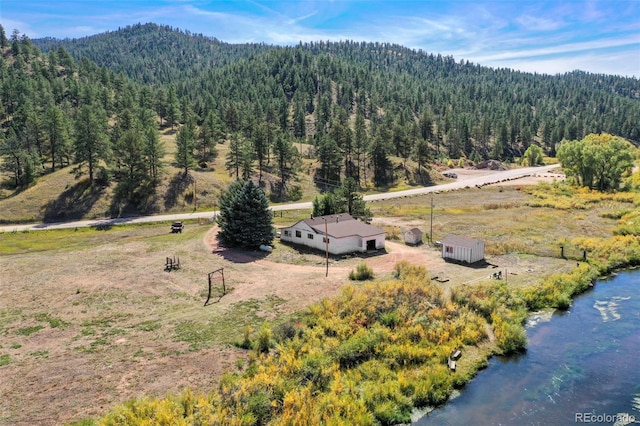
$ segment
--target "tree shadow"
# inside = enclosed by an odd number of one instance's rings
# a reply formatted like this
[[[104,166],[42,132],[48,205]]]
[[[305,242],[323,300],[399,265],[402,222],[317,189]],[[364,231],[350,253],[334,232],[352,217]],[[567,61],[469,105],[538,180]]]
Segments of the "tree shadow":
[[[194,181],[193,177],[189,174],[185,175],[183,172],[178,172],[171,180],[164,199],[164,204],[166,209],[170,209],[176,205],[178,201],[178,197],[182,194],[192,185]]]
[[[412,185],[426,186],[430,186],[434,185],[434,183],[429,172],[423,168],[420,171],[417,167],[410,172],[410,177],[409,179]]]
[[[148,179],[144,179],[134,183],[120,182],[115,189],[113,199],[110,208],[110,213],[112,217],[119,217],[133,215],[157,213],[159,209],[157,205],[158,197],[156,189],[156,182]]]
[[[57,199],[50,201],[43,207],[44,211],[43,218],[45,222],[65,220],[75,220],[84,218],[98,200],[103,196],[106,186],[94,186],[92,187],[88,179],[83,179],[60,194]]]
[[[226,260],[235,263],[241,263],[239,264],[249,263],[266,258],[269,254],[268,252],[260,250],[256,250],[246,249],[231,247],[225,247],[219,244],[211,253],[218,255],[222,257]]]

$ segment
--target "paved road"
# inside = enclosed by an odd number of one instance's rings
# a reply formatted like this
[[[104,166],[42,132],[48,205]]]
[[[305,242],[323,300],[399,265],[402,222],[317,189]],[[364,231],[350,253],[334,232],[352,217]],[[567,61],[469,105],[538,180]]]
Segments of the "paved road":
[[[363,197],[365,201],[372,201],[390,199],[416,195],[447,191],[480,185],[486,185],[519,178],[535,174],[546,173],[553,169],[558,168],[558,165],[523,168],[497,172],[481,176],[470,177],[450,183],[401,191],[369,195]],[[80,227],[108,226],[131,223],[144,223],[196,219],[212,219],[217,212],[213,211],[190,213],[120,218],[53,223],[10,225],[0,226],[0,232],[7,232],[31,230],[64,229]],[[312,202],[302,202],[272,206],[273,211],[312,209]]]

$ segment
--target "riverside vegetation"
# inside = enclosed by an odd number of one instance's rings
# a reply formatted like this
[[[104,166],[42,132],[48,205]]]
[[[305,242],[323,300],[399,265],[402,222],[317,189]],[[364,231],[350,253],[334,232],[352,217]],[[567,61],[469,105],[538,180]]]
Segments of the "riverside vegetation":
[[[526,337],[523,324],[529,311],[547,308],[567,309],[572,297],[588,288],[596,278],[619,268],[640,265],[640,232],[636,213],[640,203],[636,175],[629,180],[630,192],[604,193],[557,183],[527,188],[529,208],[581,211],[615,201],[615,207],[628,206],[599,216],[617,218],[609,237],[575,236],[560,240],[568,248],[588,253],[587,259],[566,272],[551,274],[536,284],[522,288],[509,286],[503,281],[487,281],[453,288],[449,297],[433,282],[425,268],[404,262],[396,264],[394,277],[356,286],[347,286],[339,297],[312,305],[304,312],[287,321],[263,325],[257,333],[247,332],[241,346],[249,348],[249,362],[244,371],[225,374],[218,388],[207,394],[196,394],[187,389],[181,395],[135,400],[113,409],[99,424],[209,424],[222,422],[233,424],[393,424],[409,422],[415,409],[444,404],[454,389],[463,387],[492,354],[508,354],[526,349]],[[463,349],[468,362],[460,363],[456,374],[449,371],[446,362],[449,355],[456,348]]]

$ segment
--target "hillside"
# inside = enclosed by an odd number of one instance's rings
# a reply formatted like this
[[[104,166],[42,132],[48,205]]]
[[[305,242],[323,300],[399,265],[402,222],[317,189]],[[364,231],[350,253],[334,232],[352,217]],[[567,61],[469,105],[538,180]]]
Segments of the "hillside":
[[[177,82],[197,76],[209,68],[222,66],[238,59],[262,52],[270,48],[265,45],[255,44],[233,45],[211,38],[166,26],[151,24],[129,26],[113,31],[82,38],[61,40],[50,38],[36,39],[32,42],[46,53],[61,46],[77,60],[84,57],[117,73],[122,73],[134,80],[153,86]]]
[[[640,82],[636,79],[577,72],[553,76],[492,69],[444,56],[384,43],[320,42],[281,47],[252,44],[234,45],[164,26],[146,23],[76,40],[33,39],[17,35],[1,40],[0,81],[2,104],[0,109],[2,178],[1,203],[22,205],[27,194],[52,201],[54,209],[35,205],[27,212],[1,220],[63,219],[72,205],[84,205],[85,197],[99,199],[103,214],[115,215],[169,211],[180,204],[184,209],[200,200],[212,206],[219,191],[234,177],[251,177],[264,187],[272,201],[307,199],[350,176],[365,190],[385,191],[403,186],[431,184],[446,165],[473,163],[489,159],[517,163],[529,146],[538,144],[551,157],[562,140],[581,140],[586,134],[607,132],[640,143]],[[63,188],[48,189],[44,177],[63,168],[74,176]],[[75,209],[72,217],[93,214],[91,209]],[[192,182],[208,182],[199,186],[194,198]]]

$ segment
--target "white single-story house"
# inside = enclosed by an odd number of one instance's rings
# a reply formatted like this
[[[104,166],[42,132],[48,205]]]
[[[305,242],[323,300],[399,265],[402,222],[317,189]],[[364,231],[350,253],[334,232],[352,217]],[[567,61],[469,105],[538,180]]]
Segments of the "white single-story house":
[[[423,236],[423,232],[419,229],[414,227],[404,233],[404,239],[406,244],[413,245],[418,245],[422,243]]]
[[[363,252],[385,248],[385,231],[356,219],[345,213],[341,214],[324,216],[301,220],[292,226],[281,229],[281,240],[314,248],[323,251],[328,250],[329,253],[336,255],[355,252]],[[328,244],[324,238],[328,235]]]
[[[442,240],[442,258],[471,264],[480,261],[484,259],[484,253],[485,245],[483,241],[476,239],[463,237],[459,236],[449,235]]]

